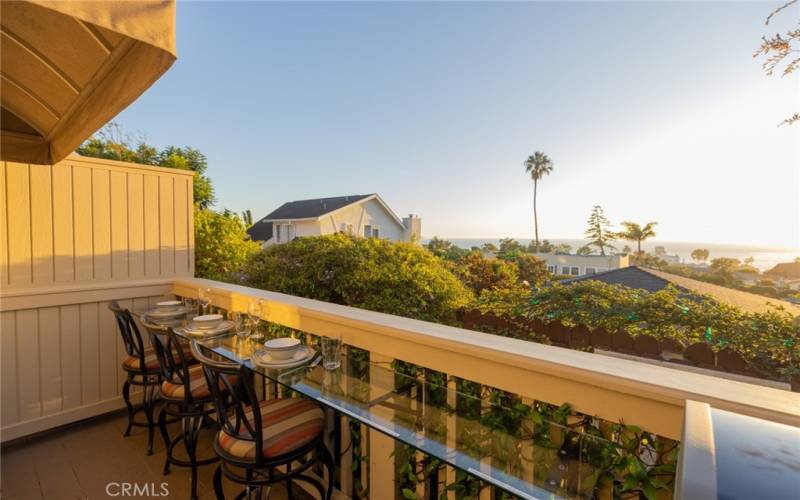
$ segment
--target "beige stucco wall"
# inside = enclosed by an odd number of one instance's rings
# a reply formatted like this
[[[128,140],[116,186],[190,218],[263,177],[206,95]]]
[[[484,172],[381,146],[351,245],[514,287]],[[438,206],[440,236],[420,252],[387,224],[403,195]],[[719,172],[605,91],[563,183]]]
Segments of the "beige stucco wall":
[[[373,199],[366,202],[351,206],[322,217],[320,224],[321,234],[330,234],[342,230],[342,225],[352,226],[354,234],[364,236],[364,226],[368,225],[379,228],[379,237],[399,241],[404,241],[404,232],[402,228],[377,200]]]
[[[554,265],[558,267],[557,273],[561,274],[563,266],[575,267],[579,267],[579,275],[586,274],[586,267],[594,268],[597,272],[625,267],[629,266],[629,259],[628,255],[610,255],[606,256],[594,255],[587,256],[571,255],[545,254],[542,253],[535,256],[545,261],[547,265]]]

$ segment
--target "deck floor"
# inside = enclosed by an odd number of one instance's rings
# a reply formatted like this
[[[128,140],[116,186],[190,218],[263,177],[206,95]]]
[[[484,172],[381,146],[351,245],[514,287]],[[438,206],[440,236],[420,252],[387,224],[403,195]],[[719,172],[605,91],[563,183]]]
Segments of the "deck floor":
[[[122,436],[127,424],[127,413],[116,413],[93,419],[30,438],[24,438],[2,448],[0,456],[0,497],[6,500],[63,499],[98,499],[113,498],[106,493],[106,486],[111,482],[125,482],[142,484],[153,483],[157,493],[161,492],[161,484],[166,482],[169,495],[161,498],[186,499],[190,498],[190,468],[172,466],[170,475],[161,475],[165,457],[164,446],[157,428],[154,440],[154,454],[146,456],[146,429],[135,427],[128,438]],[[198,468],[198,494],[201,499],[214,499],[213,476],[217,463]],[[212,440],[214,431],[208,428],[203,433],[198,450],[198,457],[213,456]],[[225,498],[233,498],[243,490],[240,486],[225,481]],[[277,485],[268,496],[272,500],[282,500],[287,497],[285,489]],[[311,498],[294,486],[293,497],[299,500]],[[180,423],[170,425],[170,435],[174,437],[180,431]],[[179,458],[185,456],[179,443]],[[112,494],[120,491],[112,486]]]

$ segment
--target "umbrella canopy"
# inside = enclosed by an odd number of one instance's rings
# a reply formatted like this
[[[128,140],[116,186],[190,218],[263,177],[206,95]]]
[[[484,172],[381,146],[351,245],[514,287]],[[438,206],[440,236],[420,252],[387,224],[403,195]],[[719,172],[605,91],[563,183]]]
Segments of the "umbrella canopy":
[[[0,91],[2,139],[0,143],[0,159],[27,163],[54,164],[67,156],[87,138],[131,103],[158,79],[176,60],[175,35],[175,0],[102,2],[94,1],[0,1],[0,25],[2,29],[0,48]]]

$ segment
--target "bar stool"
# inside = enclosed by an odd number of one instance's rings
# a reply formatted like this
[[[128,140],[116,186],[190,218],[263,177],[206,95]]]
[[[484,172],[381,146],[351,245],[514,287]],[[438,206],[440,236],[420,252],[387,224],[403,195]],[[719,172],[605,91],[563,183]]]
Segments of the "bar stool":
[[[112,300],[108,306],[115,316],[127,355],[122,363],[122,367],[126,374],[126,379],[122,388],[122,395],[128,411],[128,426],[123,435],[129,437],[132,427],[146,427],[148,434],[148,444],[147,455],[153,455],[153,438],[155,425],[153,412],[161,379],[159,366],[156,354],[152,347],[144,347],[140,332],[129,310],[121,307],[116,300]],[[130,399],[130,389],[131,385],[143,387],[143,402],[141,406],[134,406]],[[140,411],[144,412],[146,422],[137,422],[134,417]]]
[[[258,401],[253,378],[253,371],[244,365],[212,359],[201,352],[200,347],[196,342],[191,342],[192,354],[202,365],[213,399],[220,428],[214,441],[214,448],[221,461],[214,475],[214,487],[217,499],[224,500],[222,477],[245,486],[246,490],[236,498],[249,497],[252,487],[257,490],[284,482],[291,499],[292,480],[300,480],[312,485],[324,499],[329,500],[333,492],[334,459],[323,442],[324,412],[318,404],[308,399],[282,398]],[[327,490],[316,478],[304,473],[318,461],[326,467],[328,473]],[[239,390],[233,390],[238,382]]]
[[[191,355],[184,352],[189,346],[184,346],[172,328],[166,327],[159,328],[149,326],[148,330],[157,356],[162,380],[159,393],[163,403],[158,419],[159,428],[166,447],[166,456],[163,474],[168,475],[171,465],[191,467],[191,499],[197,499],[197,467],[219,461],[217,456],[201,459],[196,457],[196,450],[200,433],[205,424],[213,424],[211,417],[214,412],[211,395],[201,365],[190,363]],[[182,420],[182,433],[174,438],[170,438],[167,426],[169,416]],[[183,441],[189,460],[183,460],[173,457],[173,450],[180,441]]]

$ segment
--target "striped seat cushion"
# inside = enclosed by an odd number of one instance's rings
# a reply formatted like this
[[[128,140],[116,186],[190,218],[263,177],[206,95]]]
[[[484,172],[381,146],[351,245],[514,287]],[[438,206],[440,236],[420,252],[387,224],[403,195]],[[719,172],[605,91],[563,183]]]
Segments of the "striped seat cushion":
[[[151,346],[144,349],[145,371],[159,371],[159,363],[154,348]],[[122,365],[124,369],[131,371],[142,371],[140,365],[140,358],[137,356],[127,356],[123,361]],[[193,358],[191,353],[190,346],[188,345],[182,345],[185,359],[192,362]],[[175,355],[177,361],[177,352]]]
[[[261,401],[259,405],[261,414],[263,439],[262,443],[264,458],[271,458],[289,453],[307,444],[319,436],[322,431],[324,422],[324,415],[320,406],[313,401],[302,399],[281,398],[267,401]],[[243,459],[255,459],[255,442],[244,425],[241,425],[237,435],[233,436],[223,431],[218,432],[217,439],[219,448],[233,457]],[[252,426],[253,415],[252,410],[247,410],[247,417]],[[235,416],[228,419],[235,425]]]
[[[197,399],[205,398],[211,396],[201,363],[189,367],[189,386],[192,398]],[[163,381],[161,387],[161,393],[163,398],[178,400],[183,400],[185,395],[184,386],[182,382],[176,381]],[[231,377],[230,381],[235,384],[237,381],[237,377]]]

